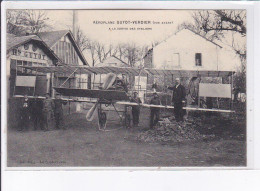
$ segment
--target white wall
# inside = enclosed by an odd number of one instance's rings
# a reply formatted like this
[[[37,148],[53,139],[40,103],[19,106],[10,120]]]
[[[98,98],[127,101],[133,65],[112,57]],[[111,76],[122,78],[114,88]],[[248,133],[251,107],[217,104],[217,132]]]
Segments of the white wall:
[[[225,50],[201,37],[190,31],[185,29],[167,39],[163,42],[156,46],[153,50],[153,63],[155,68],[166,69],[173,69],[196,70],[222,70],[233,69],[235,64],[237,63],[233,63],[234,59],[229,51],[228,54]],[[195,66],[195,53],[202,53],[202,66]]]
[[[7,54],[8,58],[10,55],[10,59],[20,60],[25,61],[32,62],[43,63],[47,65],[53,65],[53,61],[39,48],[37,46],[37,50],[35,51],[33,51],[33,44],[31,43],[27,44],[29,45],[27,50],[25,50],[24,45],[22,45],[14,49],[17,49],[17,54],[15,55],[13,55],[13,51],[11,49]],[[36,53],[36,58],[35,56]],[[40,54],[40,59],[39,57]]]

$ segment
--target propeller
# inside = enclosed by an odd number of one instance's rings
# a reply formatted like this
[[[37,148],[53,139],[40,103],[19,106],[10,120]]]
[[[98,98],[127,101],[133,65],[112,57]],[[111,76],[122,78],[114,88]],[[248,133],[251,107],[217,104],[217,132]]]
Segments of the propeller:
[[[104,82],[101,89],[105,90],[111,87],[113,84],[116,78],[116,74],[112,73],[108,73],[105,80],[104,81]],[[87,121],[92,121],[96,112],[96,109],[98,105],[98,100],[91,108],[86,115],[86,116]]]

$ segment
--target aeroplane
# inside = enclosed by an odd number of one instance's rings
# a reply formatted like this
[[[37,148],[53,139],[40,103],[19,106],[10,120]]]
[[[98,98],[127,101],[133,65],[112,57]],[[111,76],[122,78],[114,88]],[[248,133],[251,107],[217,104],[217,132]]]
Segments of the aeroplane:
[[[64,65],[65,66],[18,66],[20,67],[43,73],[61,73],[66,74],[67,78],[59,87],[53,87],[57,92],[64,96],[75,97],[95,98],[95,101],[89,101],[77,99],[70,99],[70,101],[81,102],[91,102],[93,105],[86,115],[86,119],[89,121],[93,120],[95,114],[97,113],[99,129],[102,130],[106,129],[107,119],[106,111],[103,109],[102,105],[108,106],[108,105],[112,106],[118,115],[121,121],[126,127],[130,127],[130,116],[127,111],[127,108],[134,105],[139,105],[136,103],[130,102],[130,95],[123,89],[118,90],[112,87],[116,79],[118,74],[124,74],[136,76],[145,75],[170,76],[191,77],[193,80],[200,77],[210,77],[233,76],[233,71],[198,71],[176,70],[169,70],[145,68],[115,67],[111,66],[99,67]],[[63,86],[70,77],[76,73],[79,74],[107,74],[103,84],[97,89],[89,89],[67,88]],[[215,97],[217,96],[227,98],[231,98],[232,102],[232,84],[227,85],[225,84],[215,84],[211,85],[207,84],[200,84],[200,88],[198,93],[198,97]],[[234,112],[233,110],[209,108],[204,108],[199,105],[196,107],[184,107],[183,109],[196,111],[225,112],[229,113]],[[157,107],[167,109],[173,109],[173,105],[154,105],[143,103],[141,107]],[[119,111],[114,104],[120,104],[125,106],[123,111]],[[200,104],[199,100],[198,104]]]
[[[87,121],[92,121],[96,112],[97,109],[98,111],[98,122],[100,129],[104,129],[106,127],[107,121],[107,117],[106,113],[102,110],[102,104],[111,105],[112,105],[117,113],[118,113],[118,111],[115,106],[115,101],[122,100],[128,100],[129,102],[129,98],[124,90],[109,90],[115,82],[116,80],[116,75],[112,73],[108,73],[104,82],[100,88],[100,89],[96,90],[82,89],[59,88],[54,87],[55,90],[59,93],[66,96],[86,97],[91,98],[97,98],[97,100],[88,112],[86,116]],[[120,114],[119,116],[121,120],[123,120]]]

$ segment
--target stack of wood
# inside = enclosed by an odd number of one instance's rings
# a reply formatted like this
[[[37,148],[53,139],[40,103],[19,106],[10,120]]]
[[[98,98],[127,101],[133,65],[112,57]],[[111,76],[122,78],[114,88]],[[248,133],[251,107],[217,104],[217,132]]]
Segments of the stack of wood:
[[[145,142],[178,142],[191,141],[200,140],[211,137],[213,136],[206,135],[202,135],[194,128],[194,124],[188,122],[178,123],[174,121],[171,121],[167,119],[164,119],[164,121],[162,121],[155,127],[154,128],[147,131],[143,132],[138,135],[137,140]]]

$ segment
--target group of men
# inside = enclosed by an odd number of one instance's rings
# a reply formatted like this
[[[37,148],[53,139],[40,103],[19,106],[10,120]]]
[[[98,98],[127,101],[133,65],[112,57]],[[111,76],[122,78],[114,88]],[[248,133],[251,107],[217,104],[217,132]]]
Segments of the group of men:
[[[46,131],[50,130],[52,123],[53,117],[55,120],[55,125],[57,129],[64,128],[63,123],[63,109],[62,105],[67,103],[66,101],[62,100],[60,95],[58,94],[57,94],[55,99],[54,100],[51,98],[49,93],[47,93],[44,99],[39,98],[37,95],[32,98],[28,98],[28,94],[24,96],[22,106],[20,112],[20,121],[21,121],[19,130],[23,131],[29,128],[30,120],[33,124],[34,130],[36,130],[39,128],[45,131]]]
[[[174,106],[174,110],[175,120],[178,122],[182,122],[184,121],[183,117],[185,112],[184,112],[183,108],[185,101],[186,97],[186,93],[185,88],[181,83],[180,78],[176,78],[176,85],[166,87],[170,90],[172,90],[172,102]],[[136,106],[132,106],[133,125],[137,127],[139,122],[140,108],[140,104],[142,103],[140,99],[137,92],[134,92],[134,95],[131,101],[139,104]],[[157,124],[159,120],[159,116],[160,108],[158,107],[151,107],[150,114],[150,128],[152,128]],[[151,100],[150,99],[150,104],[153,105],[161,105],[161,101],[157,92],[155,91]]]
[[[51,127],[53,116],[55,120],[55,124],[57,129],[64,128],[63,121],[63,110],[62,105],[67,103],[66,101],[62,100],[60,95],[58,93],[53,101],[47,92],[45,99],[41,99],[36,96],[33,98],[29,99],[27,95],[25,95],[21,112],[21,119],[20,130],[24,130],[24,129],[28,128],[30,119],[33,123],[34,128],[36,131],[39,126],[43,130],[48,131]],[[183,107],[185,101],[186,95],[184,86],[182,86],[179,78],[176,78],[176,85],[167,87],[168,89],[173,91],[172,96],[172,102],[174,106],[174,113],[176,121],[179,122],[183,121],[184,112]],[[140,109],[142,103],[140,98],[138,97],[138,93],[136,91],[130,101],[139,104],[132,107],[133,126],[138,126],[139,123]],[[153,128],[157,124],[159,120],[159,116],[160,108],[158,107],[151,107],[150,114],[150,127]],[[161,105],[161,101],[157,92],[154,92],[151,100],[150,101],[150,105]]]

